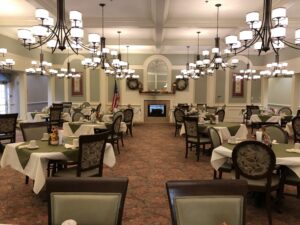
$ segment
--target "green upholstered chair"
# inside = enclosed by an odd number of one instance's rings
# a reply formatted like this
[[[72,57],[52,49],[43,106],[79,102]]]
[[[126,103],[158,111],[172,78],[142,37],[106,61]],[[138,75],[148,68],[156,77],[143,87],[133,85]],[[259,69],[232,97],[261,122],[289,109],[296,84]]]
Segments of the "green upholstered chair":
[[[47,179],[46,184],[46,188],[48,199],[48,221],[49,225],[59,225],[66,220],[71,219],[75,220],[78,225],[83,224],[87,225],[91,224],[104,225],[121,225],[124,206],[128,183],[128,178],[56,178],[52,177]]]
[[[216,114],[217,111],[217,107],[212,106],[208,106],[207,105],[206,110],[209,114]]]
[[[269,225],[272,225],[271,204],[271,191],[277,191],[279,201],[281,197],[283,185],[282,181],[278,175],[272,174],[275,168],[275,164],[276,160],[275,155],[272,149],[268,146],[260,142],[256,141],[245,141],[236,145],[233,150],[232,157],[233,162],[233,166],[235,170],[235,179],[243,179],[247,180],[248,184],[248,189],[249,191],[265,193],[266,207],[268,218]]]
[[[219,109],[216,113],[217,116],[218,114],[218,118],[219,122],[223,122],[225,117],[225,110],[223,109]]]
[[[50,107],[50,111],[49,118],[47,118],[48,128],[48,132],[52,132],[51,131],[53,127],[58,127],[56,126],[60,127],[62,126],[61,115],[61,114],[63,110],[62,104],[61,103],[61,107],[56,106],[54,107]]]
[[[82,118],[82,121],[85,117],[85,115],[83,113],[79,112],[74,112],[72,116],[72,120],[73,122],[78,121],[80,121]]]
[[[199,161],[200,153],[200,146],[203,146],[203,151],[205,150],[205,146],[206,144],[210,144],[210,139],[206,137],[201,136],[201,134],[198,130],[198,118],[196,117],[184,117],[185,134],[186,144],[186,151],[185,158],[187,158],[189,149],[191,150],[194,148],[196,149],[197,161]]]
[[[43,136],[43,133],[47,133],[47,123],[45,122],[28,122],[24,123],[20,123],[20,126],[22,133],[24,141],[36,140],[40,140]]]
[[[290,169],[286,167],[284,168],[285,184],[289,185],[296,186],[297,190],[297,195],[296,193],[297,198],[300,198],[300,178]],[[287,194],[286,192],[285,194]]]
[[[297,116],[293,118],[292,121],[292,126],[294,134],[294,142],[297,143],[295,142],[300,142],[300,116]]]
[[[279,109],[278,114],[285,114],[287,116],[291,116],[292,114],[292,110],[288,107],[283,107]]]
[[[109,132],[103,132],[103,133],[91,135],[83,135],[79,136],[79,143],[78,162],[77,166],[62,169],[54,173],[53,176],[60,177],[90,177],[94,176],[101,177],[103,169],[103,161],[106,144],[107,139]]]
[[[14,114],[0,114],[0,141],[3,140],[8,140],[12,143],[14,143],[16,138],[16,126],[18,114],[16,113],[12,113]]]
[[[71,114],[72,102],[64,102],[62,103],[63,105],[63,111],[64,113],[68,113]]]
[[[214,170],[214,173],[213,178],[216,179],[222,179],[222,175],[224,171],[225,172],[230,173],[232,170],[232,163],[231,159],[229,159],[217,170],[219,171]],[[208,132],[211,143],[213,149],[218,147],[222,144],[221,141],[218,131],[215,128],[211,127],[208,130]],[[217,174],[218,172],[218,176]]]
[[[114,148],[115,143],[117,145],[117,149],[119,154],[120,154],[119,145],[119,140],[121,139],[123,146],[123,136],[121,132],[120,131],[120,127],[122,120],[123,116],[122,118],[123,112],[122,115],[120,114],[116,117],[114,119],[111,127],[110,134],[108,137],[108,142],[112,144]]]
[[[126,124],[127,128],[126,132],[127,134],[129,130],[131,137],[132,135],[132,128],[133,120],[134,112],[132,108],[128,108],[123,111],[124,117],[124,119],[123,119]]]
[[[175,127],[175,138],[178,133],[179,135],[179,132],[184,121],[184,114],[185,116],[184,111],[180,108],[176,107],[174,111]]]
[[[167,191],[172,220],[172,225],[177,225],[181,224],[188,225],[220,225],[224,222],[230,225],[246,225],[246,204],[247,182],[242,180],[191,180],[189,181],[168,181],[166,184]]]
[[[288,143],[288,135],[280,126],[276,125],[269,125],[264,127],[265,132],[270,136],[271,141],[275,140],[279,143]]]

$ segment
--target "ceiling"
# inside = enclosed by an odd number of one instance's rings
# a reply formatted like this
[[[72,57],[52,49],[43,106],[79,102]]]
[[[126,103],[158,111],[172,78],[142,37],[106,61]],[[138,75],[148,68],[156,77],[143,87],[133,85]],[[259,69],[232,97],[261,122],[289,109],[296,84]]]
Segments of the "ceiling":
[[[118,48],[118,36],[117,31],[121,31],[121,38],[122,52],[126,51],[126,46],[130,45],[129,52],[144,53],[158,53],[162,54],[177,53],[186,53],[186,45],[191,46],[191,53],[197,53],[197,31],[201,31],[200,38],[200,50],[211,48],[214,44],[214,38],[216,35],[216,18],[217,12],[216,3],[221,3],[220,11],[219,32],[222,42],[227,35],[232,34],[238,34],[239,31],[247,28],[245,21],[245,14],[250,11],[260,11],[262,16],[263,0],[253,0],[249,1],[241,0],[203,0],[91,0],[87,1],[79,0],[65,0],[65,5],[66,11],[75,10],[82,12],[85,37],[90,33],[97,33],[101,34],[101,8],[98,3],[105,3],[104,14],[105,19],[104,24],[104,29],[108,47],[113,48]],[[35,8],[46,8],[54,17],[56,14],[56,0],[0,0],[0,33],[17,39],[17,29],[23,27],[27,27],[38,24],[34,17]],[[286,7],[289,19],[288,37],[292,40],[294,35],[294,31],[300,23],[300,13],[299,15],[300,4],[300,0],[273,0],[273,8],[281,6]]]

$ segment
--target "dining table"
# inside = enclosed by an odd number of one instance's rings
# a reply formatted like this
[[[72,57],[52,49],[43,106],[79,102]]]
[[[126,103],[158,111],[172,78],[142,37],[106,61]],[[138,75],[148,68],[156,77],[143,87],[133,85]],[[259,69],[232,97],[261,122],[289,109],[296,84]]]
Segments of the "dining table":
[[[63,123],[63,136],[67,137],[70,136],[74,136],[78,137],[81,135],[87,135],[94,134],[94,129],[96,128],[104,130],[109,128],[112,124],[112,123],[101,122],[97,121],[98,122],[94,122],[86,121],[88,122],[81,121],[78,121],[74,122],[67,122]],[[126,132],[127,128],[127,127],[126,123],[122,122],[121,123],[120,128],[120,132]]]
[[[34,180],[33,187],[33,192],[37,194],[41,191],[45,184],[47,176],[47,168],[49,160],[68,160],[77,161],[78,157],[78,148],[67,148],[68,145],[49,145],[48,141],[36,140],[38,148],[34,149],[30,149],[28,146],[28,142],[23,142],[7,144],[5,148],[1,159],[0,164],[2,168],[9,166],[13,169],[25,175]],[[105,166],[112,167],[116,164],[116,160],[113,148],[111,144],[107,143],[106,145],[103,162]]]
[[[26,114],[27,120],[29,122],[42,122],[49,118],[49,114],[44,112],[27,112],[27,116]],[[72,121],[71,115],[70,114],[66,112],[62,112],[61,117],[64,121]]]
[[[207,133],[209,127],[214,127],[218,132],[221,139],[221,142],[228,140],[230,137],[234,137],[240,139],[247,139],[248,131],[248,130],[245,124],[236,123],[232,122],[222,122],[211,124],[210,121],[204,121],[206,122],[202,122],[198,123],[198,131],[203,133]],[[186,134],[185,133],[185,129],[184,125],[181,126],[180,135]]]
[[[264,114],[253,114],[252,116],[251,114],[250,120],[251,124],[255,123],[272,124],[277,124],[281,125],[281,120],[283,117],[282,115],[278,115]]]
[[[272,146],[272,150],[274,151],[276,158],[276,165],[280,165],[285,166],[292,170],[299,178],[300,176],[300,149],[294,149],[294,144],[289,144],[273,143]],[[214,169],[217,170],[224,164],[227,160],[232,158],[232,153],[233,149],[235,146],[235,144],[230,144],[226,143],[214,149],[213,148],[211,159],[211,164]]]

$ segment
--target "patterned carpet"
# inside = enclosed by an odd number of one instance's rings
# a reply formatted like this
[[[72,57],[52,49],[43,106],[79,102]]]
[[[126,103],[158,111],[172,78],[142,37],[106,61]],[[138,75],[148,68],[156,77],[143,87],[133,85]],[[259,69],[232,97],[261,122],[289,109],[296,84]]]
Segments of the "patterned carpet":
[[[187,159],[184,158],[185,148],[185,142],[183,137],[174,137],[174,127],[167,124],[139,124],[134,127],[133,132],[134,137],[126,136],[124,141],[126,146],[121,149],[121,154],[117,156],[117,164],[111,169],[106,167],[104,170],[104,176],[125,176],[129,178],[129,186],[125,206],[123,221],[123,225],[170,225],[170,215],[165,186],[166,180],[197,179],[212,179],[213,171],[210,165],[210,157],[202,154],[199,162],[196,162],[196,156],[192,151]],[[43,225],[47,224],[47,203],[42,201],[40,197],[35,195],[32,191],[32,181],[27,185],[24,184],[24,176],[17,172],[9,168],[0,168],[0,224],[39,224]],[[299,201],[296,197],[285,196],[281,214],[273,211],[273,224],[276,225],[300,224],[300,206]],[[256,208],[250,199],[247,208],[247,224],[260,225],[267,225],[267,220],[266,213],[264,208]],[[289,186],[288,191],[295,193],[295,188]],[[18,140],[22,140],[19,133]]]

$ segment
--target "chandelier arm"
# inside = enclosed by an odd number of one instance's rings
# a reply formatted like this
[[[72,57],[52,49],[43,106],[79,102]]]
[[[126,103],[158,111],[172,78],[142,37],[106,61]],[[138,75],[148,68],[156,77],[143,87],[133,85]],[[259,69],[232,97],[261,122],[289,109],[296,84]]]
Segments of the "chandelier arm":
[[[300,45],[295,44],[291,42],[284,40],[282,40],[283,43],[290,47],[294,49],[300,50]]]

